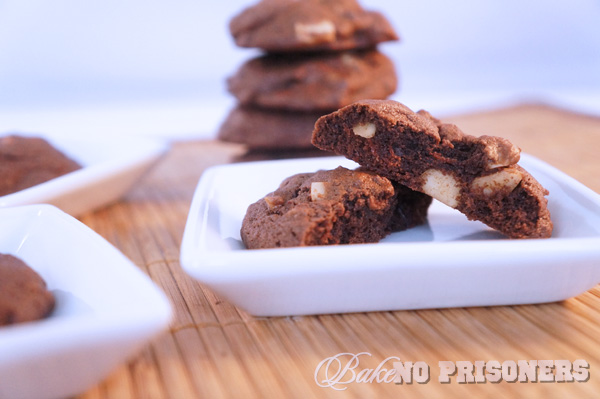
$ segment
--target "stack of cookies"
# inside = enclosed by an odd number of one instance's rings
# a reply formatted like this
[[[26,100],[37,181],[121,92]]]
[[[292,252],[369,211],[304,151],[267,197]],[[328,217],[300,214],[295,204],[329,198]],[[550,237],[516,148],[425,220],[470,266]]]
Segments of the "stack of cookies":
[[[222,125],[218,134],[220,140],[244,144],[253,150],[311,149],[311,132],[318,117],[361,99],[385,99],[397,89],[397,79],[395,69],[391,60],[376,49],[378,43],[399,39],[386,18],[379,13],[365,10],[354,0],[263,0],[232,19],[230,30],[238,46],[262,49],[264,54],[248,61],[228,81],[228,90],[238,99],[238,105],[230,113]]]

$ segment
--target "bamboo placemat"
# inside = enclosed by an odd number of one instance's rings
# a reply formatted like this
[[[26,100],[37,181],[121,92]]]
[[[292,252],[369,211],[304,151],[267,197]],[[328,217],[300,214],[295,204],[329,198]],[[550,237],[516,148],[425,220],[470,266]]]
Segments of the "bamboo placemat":
[[[240,147],[209,141],[177,143],[161,163],[120,202],[85,216],[80,219],[117,247],[156,282],[167,294],[175,308],[175,317],[168,331],[158,337],[131,361],[115,370],[107,379],[84,394],[80,398],[355,398],[420,397],[433,398],[494,397],[541,397],[545,398],[594,397],[600,389],[600,286],[580,296],[560,303],[521,306],[382,312],[294,317],[255,318],[236,308],[187,276],[179,265],[179,249],[189,207],[198,179],[207,167],[234,161],[244,153]],[[517,107],[447,118],[471,134],[499,135],[510,139],[526,152],[536,156],[569,174],[596,191],[600,191],[600,119],[571,113],[541,105],[525,105]],[[584,359],[590,364],[588,382],[520,383],[501,383],[443,384],[437,381],[439,361],[533,360]],[[427,384],[351,383],[342,391],[317,386],[314,375],[317,365],[324,359],[342,352],[357,354],[365,351],[357,369],[374,368],[386,358],[397,355],[402,361],[424,361],[430,366],[431,378]]]

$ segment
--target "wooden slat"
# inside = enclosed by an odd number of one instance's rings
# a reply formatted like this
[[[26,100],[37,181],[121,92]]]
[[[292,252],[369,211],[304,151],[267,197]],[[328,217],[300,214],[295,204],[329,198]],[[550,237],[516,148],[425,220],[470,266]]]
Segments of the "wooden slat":
[[[103,381],[79,397],[87,399],[120,398],[352,398],[441,397],[448,398],[479,397],[500,398],[526,397],[541,398],[594,397],[600,388],[600,287],[565,302],[537,305],[361,313],[296,317],[256,318],[240,310],[188,276],[179,265],[179,249],[189,207],[197,181],[207,167],[245,159],[242,148],[213,141],[177,143],[163,161],[120,202],[84,216],[80,219],[114,244],[164,290],[174,306],[175,315],[169,329],[150,343],[132,360],[116,369]],[[571,113],[542,105],[526,105],[448,118],[469,133],[505,136],[527,152],[546,161],[576,178],[596,191],[600,191],[600,119]],[[585,383],[531,383],[439,384],[438,379],[438,361],[585,359],[590,363],[590,380]],[[375,367],[387,357],[396,356],[403,361],[425,361],[430,366],[431,380],[426,384],[350,384],[341,392],[319,387],[314,378],[316,366],[323,359],[343,352],[358,353],[363,351],[372,354],[361,359],[361,367]],[[261,158],[260,154],[252,154],[252,159]]]

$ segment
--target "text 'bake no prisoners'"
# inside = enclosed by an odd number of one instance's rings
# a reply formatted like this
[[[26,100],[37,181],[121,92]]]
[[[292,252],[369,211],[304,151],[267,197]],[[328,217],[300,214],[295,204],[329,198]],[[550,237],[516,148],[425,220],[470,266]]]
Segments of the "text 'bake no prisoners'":
[[[506,360],[501,362],[496,360],[482,361],[438,361],[437,382],[444,384],[456,383],[460,384],[514,382],[524,383],[547,382],[585,382],[589,380],[589,363],[581,358],[573,361],[565,360]],[[323,360],[317,365],[314,376],[317,386],[339,390],[346,390],[349,384],[372,383],[417,384],[425,384],[431,382],[431,369],[428,363],[421,361],[402,361],[399,357],[393,356],[386,358],[373,368],[361,367],[361,358],[371,360],[372,355],[368,352],[354,353],[341,353]]]

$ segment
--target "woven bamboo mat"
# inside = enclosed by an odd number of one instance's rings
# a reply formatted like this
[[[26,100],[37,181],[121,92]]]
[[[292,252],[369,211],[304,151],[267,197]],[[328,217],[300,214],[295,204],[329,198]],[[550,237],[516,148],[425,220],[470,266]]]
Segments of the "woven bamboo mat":
[[[82,395],[84,399],[117,398],[393,398],[402,397],[450,398],[477,397],[541,397],[546,398],[595,397],[600,389],[600,292],[598,287],[578,297],[559,303],[523,306],[384,312],[296,317],[255,318],[236,308],[187,276],[179,265],[179,248],[192,195],[198,180],[205,168],[239,159],[243,152],[239,147],[213,142],[177,143],[161,163],[120,202],[80,219],[117,247],[156,282],[167,294],[174,306],[175,316],[169,330],[158,337],[131,361],[117,369],[105,380]],[[559,168],[596,191],[600,191],[600,119],[574,114],[540,105],[526,105],[448,119],[472,134],[499,135],[510,139],[525,151]],[[520,383],[501,383],[441,384],[438,380],[438,361],[486,361],[491,360],[584,359],[590,364],[588,382]],[[319,387],[315,381],[315,369],[323,359],[343,352],[356,354],[364,352],[357,370],[377,367],[386,357],[397,356],[403,361],[425,361],[431,368],[431,380],[426,384],[351,383],[342,391]]]

